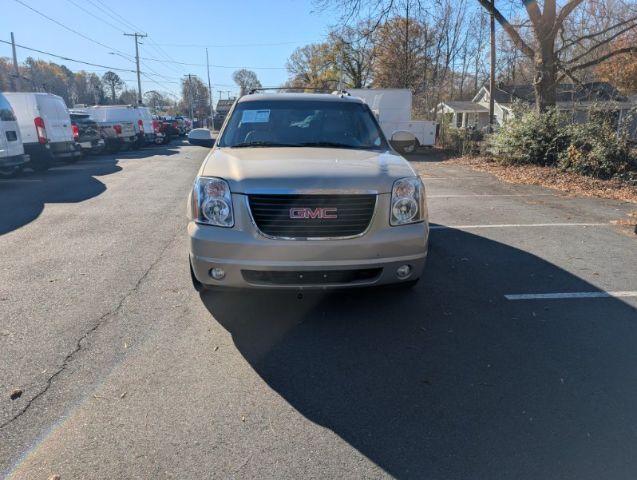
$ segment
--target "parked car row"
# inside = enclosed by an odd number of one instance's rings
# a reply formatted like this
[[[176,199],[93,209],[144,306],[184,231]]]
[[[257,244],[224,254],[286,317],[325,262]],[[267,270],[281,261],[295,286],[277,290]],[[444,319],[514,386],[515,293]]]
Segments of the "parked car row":
[[[190,123],[182,117],[163,119],[153,116],[147,107],[125,105],[91,106],[69,110],[61,97],[50,93],[30,92],[0,92],[0,176],[12,176],[27,167],[37,171],[44,171],[60,160],[70,162],[78,160],[82,155],[141,148],[149,144],[165,144],[175,137],[185,135],[190,129]]]

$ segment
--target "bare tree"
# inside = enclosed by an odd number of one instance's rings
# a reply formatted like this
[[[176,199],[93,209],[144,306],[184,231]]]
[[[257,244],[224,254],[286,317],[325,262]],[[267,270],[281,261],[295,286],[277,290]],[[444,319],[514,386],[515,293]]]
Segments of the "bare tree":
[[[345,83],[352,88],[361,88],[367,86],[371,83],[373,66],[377,51],[375,40],[376,32],[368,22],[360,22],[355,27],[345,26],[330,33],[328,38],[331,45],[331,59],[344,78]]]
[[[558,9],[557,0],[545,0],[543,6],[534,1],[521,1],[529,20],[532,37],[531,42],[523,38],[519,27],[514,26],[494,4],[491,0],[477,0],[487,12],[494,15],[497,21],[508,35],[516,48],[533,61],[534,71],[533,85],[535,90],[536,106],[541,112],[556,104],[556,89],[560,80],[565,77],[576,83],[581,83],[576,76],[577,72],[598,64],[619,54],[637,51],[637,45],[621,48],[597,55],[601,48],[637,26],[637,17],[630,9],[626,10],[627,15],[623,18],[618,18],[607,27],[584,34],[579,34],[568,28],[568,21],[576,10],[583,4],[585,0],[568,0]],[[583,53],[565,61],[560,54],[571,48],[584,43],[588,45]],[[558,38],[561,44],[558,48]]]
[[[517,66],[527,63],[531,66],[537,108],[542,111],[555,104],[557,86],[560,81],[567,79],[574,83],[581,83],[596,65],[619,55],[637,52],[637,45],[623,43],[619,41],[637,27],[637,9],[635,0],[564,0],[558,4],[557,0],[532,1],[526,0],[503,0],[496,3],[491,0],[477,0],[476,5],[493,15],[510,40],[514,48],[522,54],[523,59],[511,54],[511,79],[517,74]],[[342,12],[340,20],[344,25],[355,19],[366,18],[379,28],[392,16],[401,15],[407,7],[416,12],[426,12],[429,17],[437,19],[438,31],[431,66],[423,74],[423,78],[450,79],[458,76],[457,68],[464,69],[465,56],[469,54],[462,40],[466,33],[466,18],[462,18],[469,6],[446,0],[375,0],[369,3],[358,0],[314,0],[320,7],[332,7]],[[504,8],[508,8],[513,20],[506,16]],[[477,78],[479,59],[474,72]]]
[[[255,72],[245,69],[241,69],[233,72],[233,79],[240,88],[241,92],[240,94],[244,95],[252,89],[261,88],[262,86]]]

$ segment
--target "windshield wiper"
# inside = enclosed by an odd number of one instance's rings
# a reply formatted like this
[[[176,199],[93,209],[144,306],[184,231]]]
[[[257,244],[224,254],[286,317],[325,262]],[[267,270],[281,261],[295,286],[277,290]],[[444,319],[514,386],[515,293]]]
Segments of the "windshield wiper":
[[[274,142],[262,141],[257,141],[253,142],[247,142],[239,143],[234,145],[230,145],[230,148],[238,148],[259,147],[295,147],[300,145],[294,144],[278,143]]]
[[[357,146],[336,142],[319,141],[317,142],[307,142],[299,144],[299,146],[306,147],[319,147],[332,148],[355,149],[366,149],[375,148],[377,147],[363,146]]]

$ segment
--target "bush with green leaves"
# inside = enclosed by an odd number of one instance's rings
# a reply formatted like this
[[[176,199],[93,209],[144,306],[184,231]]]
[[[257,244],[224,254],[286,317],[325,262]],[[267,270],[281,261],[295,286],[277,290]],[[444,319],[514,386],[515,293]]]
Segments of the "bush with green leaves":
[[[603,179],[618,177],[629,179],[637,178],[637,157],[631,150],[628,134],[622,125],[618,125],[613,111],[592,108],[588,113],[588,120],[583,123],[572,123],[572,115],[558,111],[554,109],[544,113],[540,113],[527,107],[515,106],[515,116],[488,138],[488,152],[499,162],[507,164],[532,164],[546,166],[555,166],[563,170]]]
[[[637,158],[631,150],[628,133],[622,126],[618,128],[615,122],[609,115],[602,112],[591,112],[587,123],[569,125],[565,128],[569,137],[569,145],[565,151],[561,152],[559,160],[559,167],[564,170],[573,171],[580,174],[603,179],[609,179],[616,176],[627,178],[634,178],[637,174]]]
[[[500,162],[510,164],[533,164],[546,166],[555,165],[558,161],[561,152],[565,151],[569,143],[568,133],[563,126],[567,121],[564,115],[553,109],[542,113],[517,105],[514,108],[514,116],[489,137],[488,151]]]
[[[442,142],[443,145],[448,152],[460,155],[472,155],[480,152],[480,143],[484,140],[484,135],[480,130],[465,128],[452,128],[443,131]]]

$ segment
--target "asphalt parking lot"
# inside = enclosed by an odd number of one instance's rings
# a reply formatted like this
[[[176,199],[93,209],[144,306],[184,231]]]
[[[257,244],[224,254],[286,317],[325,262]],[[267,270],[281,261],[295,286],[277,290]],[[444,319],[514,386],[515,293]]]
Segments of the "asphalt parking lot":
[[[411,158],[426,182],[432,232],[426,277],[412,291],[366,290],[337,293],[248,293],[198,294],[191,288],[187,260],[185,224],[186,194],[207,150],[185,144],[113,156],[93,157],[48,172],[0,182],[0,396],[0,476],[17,479],[78,478],[319,478],[538,479],[633,479],[637,474],[637,234],[615,225],[637,207],[616,201],[569,197],[540,187],[503,184],[490,175],[420,157]],[[8,398],[14,388],[23,390],[20,399]]]

